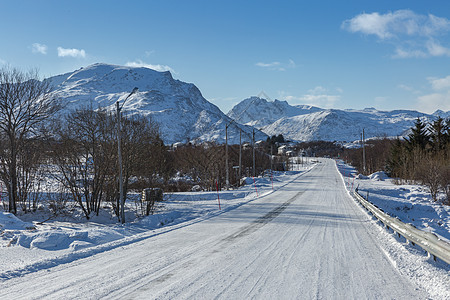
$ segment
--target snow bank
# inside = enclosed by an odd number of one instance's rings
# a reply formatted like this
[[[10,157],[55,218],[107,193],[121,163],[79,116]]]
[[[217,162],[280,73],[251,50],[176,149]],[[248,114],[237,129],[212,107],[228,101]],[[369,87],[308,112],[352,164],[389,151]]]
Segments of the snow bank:
[[[372,180],[383,181],[389,178],[386,174],[385,172],[382,171],[376,172],[368,176]]]
[[[5,212],[0,212],[0,232],[2,232],[5,230],[31,230],[35,229],[34,225],[33,224],[28,222],[24,222],[11,213]]]
[[[31,270],[53,266],[59,262],[65,262],[92,254],[121,245],[125,245],[161,231],[170,230],[219,214],[237,207],[257,198],[253,177],[247,178],[248,184],[236,190],[219,191],[219,199],[216,191],[204,192],[189,192],[166,194],[164,202],[158,204],[156,212],[152,215],[135,219],[133,211],[135,204],[131,201],[127,201],[126,220],[135,220],[122,225],[108,215],[93,216],[89,222],[80,222],[52,219],[43,224],[24,222],[10,213],[0,212],[0,256],[5,263],[0,264],[0,273],[11,272],[22,269]],[[300,175],[311,169],[314,165],[303,165],[298,171],[278,172],[273,173],[273,186],[275,190],[287,184]],[[260,197],[272,192],[272,178],[267,176],[255,178],[258,195]],[[218,209],[220,200],[221,210]],[[28,214],[23,217],[31,218]],[[41,216],[43,220],[48,217]]]
[[[450,241],[450,206],[440,204],[442,203],[432,201],[431,197],[426,188],[419,185],[404,184],[400,185],[395,184],[393,179],[389,178],[384,172],[377,172],[367,176],[360,175],[352,176],[351,169],[355,170],[352,166],[346,165],[341,161],[338,161],[338,169],[347,171],[341,173],[348,189],[354,189],[357,187],[361,194],[365,196],[369,193],[369,201],[371,202],[388,214],[394,217],[398,217],[403,223],[409,223],[422,230],[433,233],[445,240]]]

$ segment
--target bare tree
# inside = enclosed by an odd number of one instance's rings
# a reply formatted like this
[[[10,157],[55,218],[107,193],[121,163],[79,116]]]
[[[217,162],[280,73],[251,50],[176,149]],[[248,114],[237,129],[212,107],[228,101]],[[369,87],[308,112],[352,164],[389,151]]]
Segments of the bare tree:
[[[54,96],[51,92],[50,82],[39,80],[38,71],[23,72],[17,69],[9,67],[0,69],[0,134],[3,145],[0,155],[0,175],[7,187],[9,198],[9,211],[15,214],[17,213],[17,202],[21,196],[18,192],[18,173],[19,155],[24,149],[26,139],[37,135],[37,131],[38,127],[58,110],[59,106]]]
[[[223,178],[224,174],[222,167],[224,164],[225,153],[223,147],[214,143],[203,143],[205,144],[194,146],[195,145],[190,145],[176,149],[175,156],[176,164],[182,174],[190,177],[195,184],[199,184],[204,189],[211,190],[215,188],[216,181],[221,182],[225,180]]]
[[[441,189],[444,193],[446,198],[444,202],[445,204],[450,205],[450,162],[448,159],[447,162],[442,168],[442,174],[440,178],[440,185]]]
[[[114,118],[110,116],[104,111],[88,108],[78,110],[68,115],[64,123],[59,125],[55,131],[57,140],[54,144],[52,148],[54,162],[58,168],[60,174],[56,177],[70,192],[74,200],[81,208],[88,220],[92,211],[98,215],[108,181],[115,182],[115,155]]]
[[[166,150],[162,141],[159,137],[159,125],[149,117],[139,116],[134,116],[130,118],[122,118],[122,139],[124,186],[124,199],[126,199],[129,187],[131,176],[145,177],[147,182],[152,186],[155,176],[162,176],[164,172],[164,163]]]
[[[23,146],[20,150],[18,156],[17,172],[18,180],[18,186],[17,190],[18,194],[17,204],[20,206],[21,210],[25,213],[36,210],[38,202],[40,198],[41,182],[44,177],[42,165],[45,150],[41,141],[36,139],[26,139]]]
[[[100,109],[95,110],[90,107],[76,110],[67,116],[62,124],[56,125],[54,131],[55,142],[53,141],[52,150],[53,160],[59,171],[56,177],[70,193],[75,201],[81,209],[88,220],[93,212],[98,215],[103,201],[110,202],[115,213],[119,218],[119,197],[117,163],[117,145],[116,118],[104,110]],[[152,177],[157,170],[153,170],[154,158],[160,159],[152,154],[156,144],[163,146],[161,151],[165,151],[164,145],[158,137],[158,126],[148,118],[142,117],[136,117],[132,119],[122,118],[122,135],[124,187],[124,199],[126,199],[131,177]]]
[[[427,187],[431,195],[433,201],[437,201],[440,185],[442,181],[441,176],[442,178],[442,166],[438,160],[432,157],[428,156],[421,160],[417,167],[416,176],[419,182]]]

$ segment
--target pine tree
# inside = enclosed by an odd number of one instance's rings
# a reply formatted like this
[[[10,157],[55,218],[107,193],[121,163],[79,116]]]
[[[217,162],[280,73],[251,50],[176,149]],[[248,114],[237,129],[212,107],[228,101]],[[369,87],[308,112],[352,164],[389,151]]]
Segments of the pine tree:
[[[448,138],[447,136],[446,136],[449,129],[448,124],[446,124],[442,118],[438,116],[438,119],[436,120],[429,126],[428,131],[430,134],[430,139],[433,151],[438,152],[444,149],[445,149]]]
[[[390,156],[387,162],[387,170],[388,174],[392,177],[399,177],[403,175],[402,173],[404,162],[405,153],[404,152],[404,143],[401,142],[399,138],[397,138],[394,143],[391,147],[390,152]]]
[[[448,117],[445,122],[446,126],[445,136],[446,146],[449,146],[450,144],[450,117]]]
[[[276,141],[279,143],[285,143],[285,140],[282,134],[280,134],[276,137]]]
[[[420,118],[417,118],[412,129],[412,133],[408,135],[408,138],[406,138],[408,145],[408,149],[410,152],[417,148],[421,150],[425,150],[426,147],[429,143],[430,139],[428,135],[427,134],[427,124],[421,121]]]

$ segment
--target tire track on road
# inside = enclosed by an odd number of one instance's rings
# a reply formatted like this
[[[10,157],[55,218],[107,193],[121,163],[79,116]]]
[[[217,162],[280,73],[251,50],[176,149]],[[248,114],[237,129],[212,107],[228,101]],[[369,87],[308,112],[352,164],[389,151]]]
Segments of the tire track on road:
[[[243,227],[236,232],[223,239],[222,241],[227,242],[232,242],[237,239],[244,237],[251,234],[270,222],[282,213],[293,201],[304,193],[304,191],[300,191],[292,197],[277,207],[265,214],[265,215],[258,218],[249,224]]]

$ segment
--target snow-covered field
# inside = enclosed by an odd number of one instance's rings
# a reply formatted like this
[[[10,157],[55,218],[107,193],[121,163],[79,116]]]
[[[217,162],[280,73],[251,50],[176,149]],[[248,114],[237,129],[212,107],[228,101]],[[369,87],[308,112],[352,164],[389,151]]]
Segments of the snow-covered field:
[[[352,168],[338,161],[338,167],[343,175],[340,180],[333,161],[319,159],[320,162],[305,166],[295,166],[296,171],[276,173],[272,183],[271,176],[256,178],[256,189],[250,177],[247,185],[237,190],[214,192],[171,193],[153,215],[121,226],[104,215],[89,222],[72,222],[52,220],[42,225],[22,221],[7,213],[0,213],[0,281],[7,296],[42,295],[93,298],[103,296],[113,298],[132,297],[179,298],[238,297],[260,297],[298,298],[300,294],[308,298],[341,298],[345,296],[356,298],[400,298],[411,299],[411,295],[421,298],[450,299],[450,266],[440,261],[435,262],[420,249],[408,244],[385,229],[348,196],[347,191],[358,186],[361,193],[369,192],[369,199],[390,214],[399,216],[402,220],[449,238],[448,208],[431,202],[426,192],[417,186],[396,186],[388,179],[380,180],[380,174],[375,174],[366,179],[354,179],[356,174]],[[116,269],[128,263],[133,272],[123,273]],[[60,282],[44,287],[45,283],[59,278]],[[98,279],[83,285],[84,278],[98,278]],[[134,205],[131,201],[128,208],[130,214]],[[85,274],[73,274],[82,270]]]
[[[450,242],[450,206],[437,202],[432,201],[430,194],[425,186],[409,184],[395,184],[395,180],[387,177],[384,172],[377,172],[368,176],[364,176],[360,174],[352,167],[343,163],[342,161],[337,161],[337,165],[344,179],[347,189],[352,191],[358,188],[360,194],[366,198],[368,196],[370,201],[391,216],[398,217],[403,223],[409,223],[422,230],[434,233],[444,240]],[[445,196],[441,194],[441,199]]]
[[[74,260],[138,241],[142,239],[191,224],[211,217],[232,209],[266,194],[271,193],[293,180],[295,176],[312,168],[314,164],[294,166],[295,171],[283,172],[274,172],[273,177],[267,175],[263,177],[246,179],[246,184],[237,190],[205,192],[190,192],[166,194],[162,203],[157,203],[158,207],[154,214],[147,217],[139,218],[135,217],[136,205],[135,201],[128,201],[127,214],[127,219],[132,221],[123,225],[117,223],[117,219],[102,211],[99,217],[93,216],[89,222],[82,218],[75,220],[62,215],[40,224],[40,221],[47,219],[49,215],[29,214],[23,215],[19,218],[7,212],[0,211],[0,278],[8,278],[10,273],[15,271],[26,272],[49,266]],[[130,199],[138,199],[140,195],[131,195]]]

